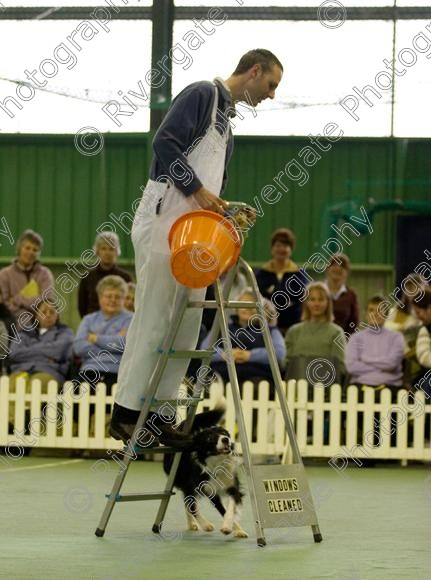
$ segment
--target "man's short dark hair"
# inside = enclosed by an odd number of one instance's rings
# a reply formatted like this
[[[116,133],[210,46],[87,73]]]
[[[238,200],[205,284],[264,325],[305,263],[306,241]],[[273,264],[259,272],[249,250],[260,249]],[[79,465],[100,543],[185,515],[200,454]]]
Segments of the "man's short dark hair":
[[[334,254],[330,260],[327,268],[328,268],[334,265],[341,266],[344,270],[349,271],[350,271],[350,260],[349,258],[346,254],[340,253],[336,254]]]
[[[239,75],[244,73],[251,69],[256,64],[260,64],[264,73],[270,71],[275,64],[283,71],[283,66],[277,57],[271,52],[265,49],[253,49],[244,54],[241,58],[233,74],[234,75]]]
[[[381,295],[377,294],[369,298],[367,302],[367,306],[370,305],[378,305],[383,302],[385,301],[385,297]]]
[[[423,296],[414,303],[415,307],[419,308],[420,309],[427,309],[431,304],[431,288],[425,288],[423,292]]]

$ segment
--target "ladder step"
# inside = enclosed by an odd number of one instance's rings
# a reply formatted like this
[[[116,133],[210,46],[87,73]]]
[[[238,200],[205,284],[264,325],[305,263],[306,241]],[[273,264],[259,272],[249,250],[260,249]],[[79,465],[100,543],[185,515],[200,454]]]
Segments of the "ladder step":
[[[177,350],[169,352],[169,358],[175,359],[188,358],[194,359],[207,358],[211,358],[215,352],[214,348],[207,350]]]
[[[134,449],[136,455],[140,456],[148,454],[155,454],[159,453],[164,454],[172,454],[181,453],[185,450],[169,446],[162,445],[156,446],[142,447],[137,445]],[[116,452],[116,455],[122,459],[127,456],[128,452],[128,448],[124,449],[121,449]]]
[[[151,403],[156,406],[165,403],[169,403],[173,405],[181,404],[182,405],[186,405],[186,403],[194,404],[198,404],[202,399],[199,397],[182,397],[178,399],[158,399],[154,398]]]
[[[140,447],[136,452],[138,455],[151,454],[155,454],[159,453],[166,454],[172,453],[170,454],[181,453],[185,451],[177,448],[166,446],[153,446],[155,447],[144,448]]]
[[[115,500],[117,502],[143,501],[150,500],[164,499],[176,494],[173,492],[159,492],[153,493],[149,493],[134,494],[132,493],[122,494],[118,494]],[[106,496],[109,500],[111,498],[111,494],[106,494]]]
[[[257,308],[259,303],[250,301],[231,301],[223,301],[222,304],[224,309],[229,308],[233,309],[246,308]],[[192,301],[188,303],[188,308],[200,308],[217,309],[218,306],[216,301]]]

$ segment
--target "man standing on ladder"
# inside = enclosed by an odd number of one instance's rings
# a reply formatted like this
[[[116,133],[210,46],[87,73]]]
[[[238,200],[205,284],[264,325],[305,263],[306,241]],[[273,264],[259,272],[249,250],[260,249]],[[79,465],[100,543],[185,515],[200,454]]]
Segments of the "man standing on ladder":
[[[243,54],[234,73],[225,81],[218,77],[212,82],[204,81],[194,83],[184,89],[174,100],[153,141],[154,156],[150,170],[150,178],[135,216],[132,232],[137,282],[135,301],[135,313],[128,331],[127,340],[118,375],[118,388],[111,421],[111,436],[127,443],[133,434],[159,354],[158,350],[172,322],[175,301],[180,287],[171,272],[168,239],[169,230],[178,217],[193,210],[202,209],[224,213],[228,205],[219,197],[224,190],[227,179],[226,168],[232,153],[233,141],[229,118],[235,116],[234,103],[242,101],[253,108],[266,98],[274,98],[276,89],[282,78],[283,68],[277,57],[268,50],[256,49]],[[157,399],[177,399],[180,385],[190,360],[170,359],[157,391]],[[176,350],[190,350],[196,348],[202,314],[200,309],[187,309],[173,345]],[[180,434],[175,431],[175,439],[171,440],[173,417],[165,415],[162,408],[155,408],[153,414],[147,418],[147,429],[160,435],[159,439],[163,444],[181,446]],[[190,290],[190,301],[204,301],[206,289]]]

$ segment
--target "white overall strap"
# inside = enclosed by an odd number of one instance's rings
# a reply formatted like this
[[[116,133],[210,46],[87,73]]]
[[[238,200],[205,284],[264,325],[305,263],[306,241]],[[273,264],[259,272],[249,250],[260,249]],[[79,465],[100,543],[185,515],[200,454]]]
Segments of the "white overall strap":
[[[215,95],[214,102],[211,115],[211,123],[214,124],[216,123],[218,106],[219,92],[218,88],[215,82],[214,84],[213,82],[215,90]]]
[[[214,81],[215,93],[215,97],[212,111],[211,116],[211,126],[215,126],[217,122],[218,101],[219,99],[219,89],[216,83]],[[222,134],[222,138],[223,136],[227,142],[228,141],[230,134],[231,130],[230,123],[227,118],[226,120],[227,124],[226,131]],[[216,127],[215,130],[217,130]]]

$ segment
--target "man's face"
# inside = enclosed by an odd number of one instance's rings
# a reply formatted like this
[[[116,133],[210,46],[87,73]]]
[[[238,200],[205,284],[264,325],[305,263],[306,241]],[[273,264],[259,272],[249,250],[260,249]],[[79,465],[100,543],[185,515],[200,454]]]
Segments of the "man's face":
[[[431,324],[431,305],[430,305],[426,308],[420,308],[415,305],[414,304],[414,309],[418,319],[422,321],[425,325]]]
[[[275,65],[267,72],[263,72],[261,64],[255,64],[250,71],[250,78],[245,87],[245,91],[247,91],[249,95],[249,99],[245,99],[245,101],[251,99],[253,106],[257,106],[262,101],[268,98],[273,99],[275,96],[275,92],[281,80],[283,73],[279,66]]]
[[[343,267],[335,263],[327,268],[327,278],[335,284],[345,284],[347,279],[348,273]]]

